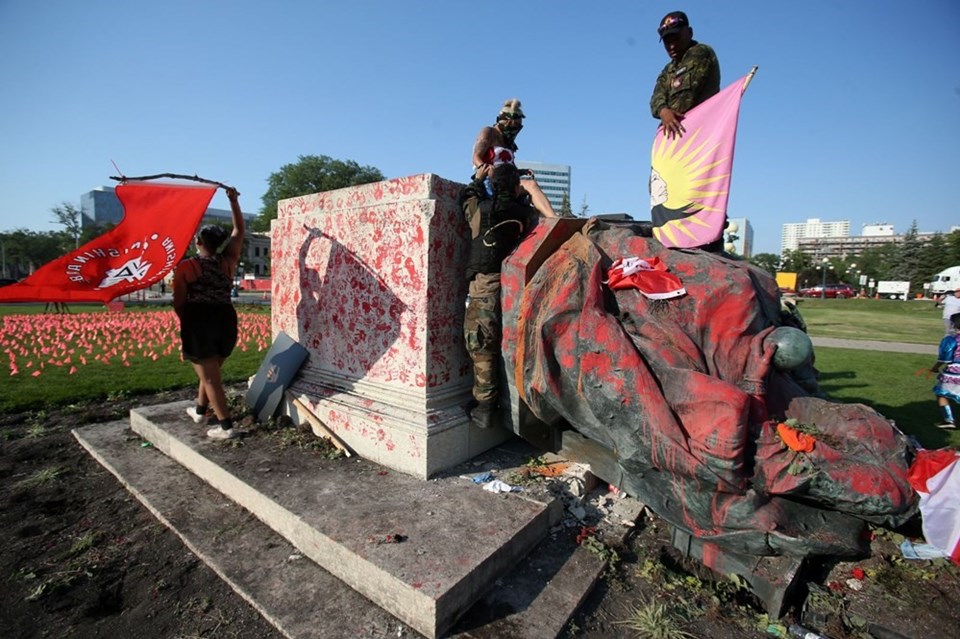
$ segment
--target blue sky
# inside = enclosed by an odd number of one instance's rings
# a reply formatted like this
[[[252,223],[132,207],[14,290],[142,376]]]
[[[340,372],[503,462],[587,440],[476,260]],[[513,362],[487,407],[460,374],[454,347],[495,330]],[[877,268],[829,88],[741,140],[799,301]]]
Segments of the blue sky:
[[[960,6],[953,0],[690,1],[680,5],[671,2],[534,0],[512,3],[439,1],[182,1],[155,3],[96,0],[0,0],[0,228],[55,229],[49,209],[65,201],[79,205],[81,193],[111,182],[114,160],[127,176],[168,172],[196,174],[237,186],[245,211],[257,212],[270,173],[306,154],[325,155],[379,168],[388,178],[428,172],[464,182],[469,175],[471,145],[480,127],[491,124],[504,98],[520,97],[528,117],[519,139],[519,159],[572,165],[574,210],[585,200],[591,213],[624,212],[649,220],[647,187],[650,147],[656,123],[647,110],[652,84],[667,58],[655,30],[667,10],[686,10],[697,38],[717,50],[724,86],[760,65],[742,105],[729,215],[748,218],[755,230],[755,252],[779,252],[781,224],[816,217],[829,221],[849,219],[853,235],[866,223],[889,222],[901,233],[915,220],[922,231],[947,230],[960,221],[956,195],[960,141]],[[212,205],[228,208],[219,193]]]

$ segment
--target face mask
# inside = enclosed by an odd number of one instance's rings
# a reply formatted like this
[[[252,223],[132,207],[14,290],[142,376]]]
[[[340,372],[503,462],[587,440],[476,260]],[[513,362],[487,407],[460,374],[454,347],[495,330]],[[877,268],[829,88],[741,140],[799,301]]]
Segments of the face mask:
[[[506,121],[502,121],[497,125],[507,142],[512,142],[523,127],[523,124],[507,124]]]

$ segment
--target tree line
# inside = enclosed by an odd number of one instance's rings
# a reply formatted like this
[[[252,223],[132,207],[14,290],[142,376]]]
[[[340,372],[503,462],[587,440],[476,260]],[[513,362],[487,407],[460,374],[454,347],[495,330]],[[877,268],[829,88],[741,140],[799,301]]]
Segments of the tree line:
[[[909,281],[911,295],[925,291],[923,285],[931,282],[935,275],[948,267],[960,265],[960,231],[941,233],[920,237],[915,220],[909,230],[897,241],[868,248],[857,254],[851,254],[841,258],[829,258],[826,264],[803,251],[786,251],[780,256],[768,253],[761,253],[749,259],[752,263],[774,274],[779,271],[798,273],[798,287],[811,286],[821,283],[825,267],[827,283],[845,283],[859,289],[860,276],[866,276],[867,281]]]

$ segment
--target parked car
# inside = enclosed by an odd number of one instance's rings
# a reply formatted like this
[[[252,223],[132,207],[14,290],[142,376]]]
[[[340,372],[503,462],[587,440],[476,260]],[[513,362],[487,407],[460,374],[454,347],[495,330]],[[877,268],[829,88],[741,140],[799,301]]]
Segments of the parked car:
[[[824,287],[819,285],[803,289],[799,292],[802,297],[819,298],[821,297],[842,299],[855,297],[856,293],[851,287],[845,284],[828,284]]]

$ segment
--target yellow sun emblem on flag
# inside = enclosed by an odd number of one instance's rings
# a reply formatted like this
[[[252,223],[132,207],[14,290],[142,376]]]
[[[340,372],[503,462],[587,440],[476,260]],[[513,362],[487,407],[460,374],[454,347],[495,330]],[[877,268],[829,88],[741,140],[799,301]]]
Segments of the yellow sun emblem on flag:
[[[650,183],[651,207],[661,206],[669,210],[681,213],[676,219],[671,219],[654,230],[656,237],[666,244],[677,245],[677,234],[681,233],[693,239],[700,239],[704,232],[715,228],[716,213],[723,215],[729,186],[730,157],[716,157],[719,143],[707,138],[701,141],[701,128],[692,133],[671,139],[659,134],[652,155],[652,167]]]

